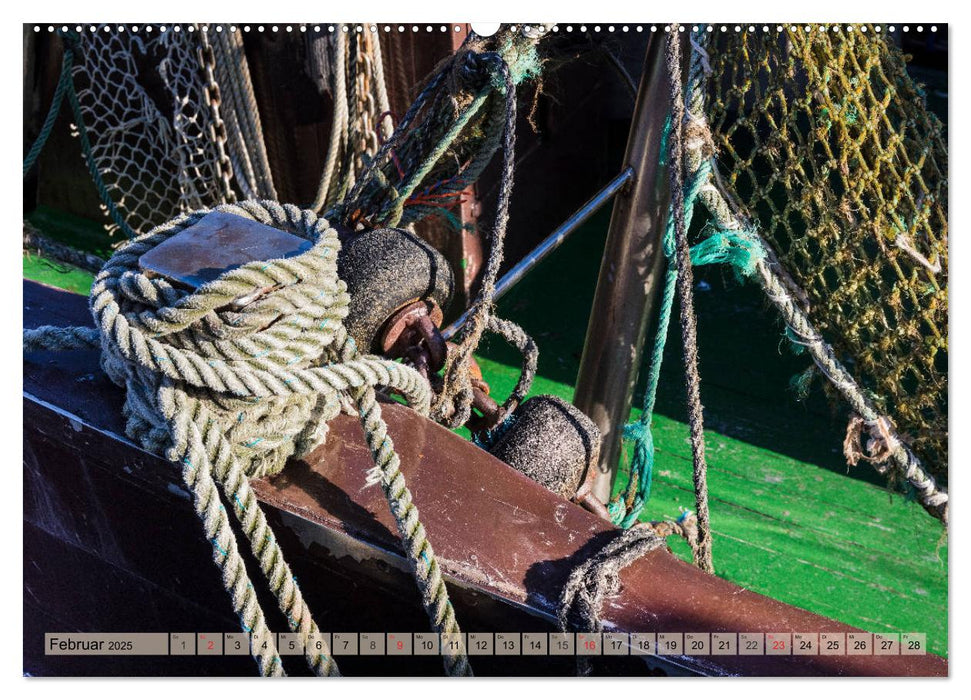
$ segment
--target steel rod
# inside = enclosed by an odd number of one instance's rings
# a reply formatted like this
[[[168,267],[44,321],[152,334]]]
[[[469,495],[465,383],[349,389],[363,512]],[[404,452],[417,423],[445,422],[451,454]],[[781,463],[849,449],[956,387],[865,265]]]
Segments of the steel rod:
[[[633,168],[627,167],[568,218],[535,248],[505,274],[497,282],[493,299],[498,300],[551,253],[555,250],[577,229],[630,182],[635,178]],[[441,333],[447,339],[451,338],[469,316],[467,311]]]

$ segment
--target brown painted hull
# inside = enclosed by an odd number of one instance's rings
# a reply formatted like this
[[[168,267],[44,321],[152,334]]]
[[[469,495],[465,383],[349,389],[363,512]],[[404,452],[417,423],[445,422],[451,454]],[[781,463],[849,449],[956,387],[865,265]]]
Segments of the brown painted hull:
[[[98,369],[96,352],[42,353],[24,357],[25,582],[24,625],[25,672],[40,675],[250,675],[256,668],[248,657],[43,657],[43,632],[236,632],[237,624],[175,466],[138,448],[122,436],[121,394]],[[574,565],[613,536],[613,527],[578,507],[563,501],[483,451],[400,405],[388,404],[385,413],[408,483],[443,567],[463,630],[493,632],[552,631],[559,589]],[[305,460],[291,464],[280,476],[254,484],[320,626],[328,631],[419,632],[428,628],[381,491],[363,483],[371,459],[356,419],[342,416],[334,421],[327,442]],[[621,594],[607,601],[603,615],[607,629],[636,632],[851,632],[854,628],[775,601],[708,575],[659,549],[624,570]],[[657,672],[735,675],[946,676],[947,662],[930,656],[727,656],[603,659],[596,667],[597,673],[630,675]],[[25,282],[24,325],[90,323],[83,298]],[[442,669],[438,658],[339,657],[342,672],[355,675],[439,675]],[[560,675],[574,672],[572,658],[474,657],[473,666],[478,675]],[[302,661],[294,656],[287,669],[298,674]],[[286,629],[283,620],[270,616],[271,629]]]

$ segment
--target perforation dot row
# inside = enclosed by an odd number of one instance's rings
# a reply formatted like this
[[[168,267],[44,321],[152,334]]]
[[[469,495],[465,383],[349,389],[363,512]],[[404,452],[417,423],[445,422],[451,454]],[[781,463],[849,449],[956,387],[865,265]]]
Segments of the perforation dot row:
[[[425,32],[461,32],[464,25],[354,25],[342,24],[320,25],[316,24],[256,25],[217,25],[202,25],[202,31],[276,33],[310,32],[319,33],[381,31],[386,33]],[[788,26],[793,31],[868,32],[867,25],[820,24],[802,25],[722,25],[692,25],[690,31],[697,32],[703,31],[729,33],[782,31]],[[615,33],[671,31],[671,25],[577,25],[569,24],[550,27],[523,25],[523,30],[562,32],[586,31]],[[106,32],[137,32],[196,31],[195,25],[120,25],[100,25],[100,30]],[[95,32],[99,30],[99,25],[34,25],[33,32],[40,32],[44,30],[48,32],[73,30],[79,33],[84,31]],[[890,25],[886,30],[892,33],[897,31],[938,32],[938,25]],[[679,25],[679,31],[686,31],[686,25]],[[883,30],[879,25],[873,28],[878,33]],[[515,31],[515,25],[510,28]]]

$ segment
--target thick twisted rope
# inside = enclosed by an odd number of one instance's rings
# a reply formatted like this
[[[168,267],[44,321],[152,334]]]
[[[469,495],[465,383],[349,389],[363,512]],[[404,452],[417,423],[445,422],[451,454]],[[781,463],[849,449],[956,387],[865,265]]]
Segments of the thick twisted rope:
[[[43,328],[24,332],[24,350],[101,346],[103,368],[113,381],[126,388],[126,432],[144,447],[182,465],[184,479],[243,629],[270,643],[253,649],[261,674],[278,675],[284,673],[228,519],[225,505],[229,503],[290,629],[304,640],[308,665],[319,675],[335,675],[338,671],[328,651],[314,654],[307,640],[318,629],[251,488],[250,479],[279,473],[288,457],[305,455],[325,438],[327,422],[339,412],[343,396],[356,399],[376,467],[369,481],[381,480],[434,628],[445,631],[459,631],[438,565],[407,488],[373,392],[378,385],[402,394],[417,411],[428,412],[430,397],[426,381],[417,372],[396,362],[359,355],[342,322],[349,308],[346,287],[336,274],[340,244],[336,231],[312,212],[273,202],[247,201],[217,209],[284,229],[312,241],[311,249],[288,259],[248,263],[189,293],[175,288],[161,278],[146,276],[138,267],[139,256],[197,222],[207,211],[193,212],[157,228],[117,251],[95,279],[90,303],[97,329]],[[448,672],[468,674],[468,661],[462,652],[444,660]],[[228,305],[235,299],[266,289],[273,290],[237,311]]]
[[[324,35],[317,35],[310,38],[309,57],[315,69],[319,70],[325,66],[330,66],[330,89],[333,105],[330,140],[323,171],[316,196],[311,208],[319,212],[329,201],[333,204],[334,198],[329,196],[333,190],[333,181],[340,153],[348,139],[348,118],[346,80],[346,70],[347,42],[345,33],[338,31],[333,40],[335,56],[331,61],[327,57],[328,46],[331,42],[330,38]],[[320,78],[325,80],[327,75]]]
[[[515,386],[501,406],[502,412],[498,420],[500,422],[513,413],[528,393],[537,371],[539,349],[536,343],[519,325],[511,321],[494,316],[490,316],[487,330],[492,333],[497,334],[517,350],[522,358],[519,377]]]
[[[308,67],[322,92],[329,91],[334,102],[330,140],[323,170],[314,202],[311,207],[316,211],[333,206],[347,195],[362,175],[370,169],[369,162],[378,154],[382,142],[391,136],[391,119],[379,38],[370,32],[356,33],[348,40],[346,32],[339,31],[334,37],[319,35],[310,38],[308,48]],[[328,55],[332,46],[334,56]]]
[[[508,222],[509,208],[514,178],[516,101],[515,85],[506,62],[497,54],[493,54],[491,60],[505,87],[505,109],[502,150],[503,156],[500,190],[495,221],[489,244],[489,252],[479,288],[465,322],[457,335],[457,349],[449,355],[444,372],[444,386],[432,406],[432,416],[438,421],[450,427],[456,427],[467,422],[471,414],[473,395],[470,371],[470,360],[483,334],[489,326],[493,313],[493,301],[496,281],[503,257],[504,240]]]
[[[852,409],[871,429],[880,432],[886,459],[874,465],[878,472],[886,474],[892,464],[896,471],[913,489],[916,497],[926,511],[948,525],[948,494],[924,468],[909,446],[896,431],[890,421],[878,411],[873,401],[836,356],[834,350],[816,330],[799,300],[802,294],[762,236],[735,210],[713,180],[713,143],[705,115],[705,87],[709,71],[706,49],[706,32],[702,31],[698,39],[692,38],[692,52],[689,68],[688,109],[685,140],[688,177],[702,176],[705,180],[699,191],[698,198],[708,211],[718,229],[726,232],[743,233],[756,238],[763,253],[751,266],[752,277],[780,313],[792,337],[809,352],[815,364],[837,389]]]
[[[375,464],[368,477],[368,483],[380,483],[396,521],[406,554],[415,576],[424,606],[435,631],[439,633],[460,633],[459,628],[438,563],[400,469],[400,462],[381,416],[379,407],[372,387],[363,387],[355,398],[361,421]],[[443,651],[443,663],[449,676],[472,676],[465,648]]]
[[[668,168],[670,178],[671,204],[675,222],[675,245],[678,270],[678,294],[680,302],[680,315],[691,441],[698,531],[698,543],[695,555],[695,563],[706,572],[713,573],[707,482],[707,468],[703,427],[703,409],[700,396],[700,378],[698,369],[697,333],[693,302],[693,278],[684,209],[684,196],[683,187],[684,167],[682,138],[685,106],[681,75],[680,38],[677,25],[672,23],[666,47],[666,55],[672,108]]]
[[[247,198],[263,198],[273,200],[277,197],[263,134],[263,130],[251,76],[243,45],[242,34],[237,31],[229,31],[225,29],[211,34],[217,79],[223,90],[224,109],[223,115],[226,122],[229,139],[227,145],[234,168],[236,179]]]

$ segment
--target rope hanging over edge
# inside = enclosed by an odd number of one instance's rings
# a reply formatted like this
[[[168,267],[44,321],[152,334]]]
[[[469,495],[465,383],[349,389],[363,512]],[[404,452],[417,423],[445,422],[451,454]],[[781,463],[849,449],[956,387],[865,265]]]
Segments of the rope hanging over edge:
[[[459,631],[435,555],[399,468],[399,461],[375,400],[374,386],[385,386],[400,392],[418,412],[427,413],[430,399],[427,384],[418,373],[398,363],[359,355],[343,324],[348,302],[345,284],[337,278],[336,260],[340,245],[336,231],[312,212],[273,202],[244,202],[217,209],[284,228],[315,242],[311,250],[289,259],[251,263],[229,271],[192,293],[178,291],[161,278],[149,278],[137,271],[141,254],[198,221],[208,210],[182,216],[117,250],[96,279],[90,305],[99,329],[46,327],[24,332],[24,350],[102,346],[102,366],[112,379],[126,388],[126,431],[144,446],[183,466],[183,476],[244,630],[259,636],[269,633],[223,504],[231,505],[266,579],[293,631],[305,636],[317,630],[249,483],[249,478],[277,472],[291,454],[305,454],[324,438],[327,421],[340,410],[340,394],[348,394],[356,403],[375,464],[368,481],[382,485],[434,629],[442,633]],[[283,675],[282,664],[272,643],[255,655],[262,675]],[[255,288],[274,287],[274,291],[238,312],[224,310],[227,303]],[[471,674],[464,650],[442,656],[447,672],[458,675]],[[323,675],[337,674],[329,654],[314,654],[306,644],[310,668]]]

